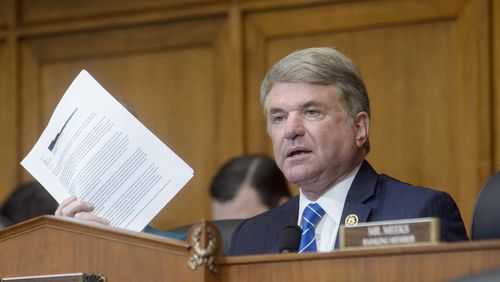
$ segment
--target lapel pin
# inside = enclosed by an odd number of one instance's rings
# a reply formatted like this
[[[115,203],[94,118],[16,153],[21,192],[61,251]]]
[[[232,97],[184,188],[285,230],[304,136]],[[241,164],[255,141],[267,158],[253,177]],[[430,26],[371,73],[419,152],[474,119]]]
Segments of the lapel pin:
[[[349,214],[345,219],[345,224],[348,226],[352,226],[357,225],[357,224],[359,221],[358,216],[355,214]]]

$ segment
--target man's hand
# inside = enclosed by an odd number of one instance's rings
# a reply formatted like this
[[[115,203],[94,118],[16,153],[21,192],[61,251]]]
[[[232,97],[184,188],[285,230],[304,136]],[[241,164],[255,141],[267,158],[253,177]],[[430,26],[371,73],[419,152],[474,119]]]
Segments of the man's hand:
[[[78,200],[75,196],[71,196],[65,200],[60,204],[55,212],[55,216],[61,216],[72,217],[88,221],[91,221],[107,225],[110,223],[106,219],[96,216],[90,213],[94,209],[93,205],[86,201]]]

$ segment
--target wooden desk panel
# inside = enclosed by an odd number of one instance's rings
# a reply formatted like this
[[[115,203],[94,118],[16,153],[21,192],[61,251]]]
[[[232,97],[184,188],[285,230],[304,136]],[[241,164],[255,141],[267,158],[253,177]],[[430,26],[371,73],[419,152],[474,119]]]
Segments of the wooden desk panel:
[[[340,251],[329,253],[296,255],[298,254],[268,255],[227,258],[221,263],[221,281],[284,281],[288,282],[313,281],[442,281],[495,268],[500,268],[500,241],[484,241],[480,242],[445,243],[437,245],[397,247],[375,249]]]
[[[102,273],[111,281],[255,281],[259,282],[270,281],[282,282],[324,281],[443,281],[495,268],[500,269],[500,240],[471,242],[449,243],[429,245],[351,250],[323,253],[244,256],[222,258],[220,246],[216,246],[216,251],[208,261],[213,259],[218,267],[219,274],[215,275],[211,272],[207,264],[201,264],[194,271],[189,268],[187,262],[194,257],[194,248],[187,242],[170,239],[57,217],[43,216],[0,231],[0,277],[52,274],[77,272]],[[201,242],[204,247],[208,239],[205,234]],[[215,234],[215,242],[220,242],[220,234]],[[207,231],[210,224],[199,224]]]

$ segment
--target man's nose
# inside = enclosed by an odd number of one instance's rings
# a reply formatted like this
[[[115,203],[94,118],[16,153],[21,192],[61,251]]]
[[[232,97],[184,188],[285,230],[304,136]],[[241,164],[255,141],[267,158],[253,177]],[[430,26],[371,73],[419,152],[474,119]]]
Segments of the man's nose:
[[[288,139],[294,139],[305,134],[305,130],[304,126],[303,121],[300,117],[300,116],[295,115],[291,115],[287,118],[286,122],[285,133],[285,138]]]

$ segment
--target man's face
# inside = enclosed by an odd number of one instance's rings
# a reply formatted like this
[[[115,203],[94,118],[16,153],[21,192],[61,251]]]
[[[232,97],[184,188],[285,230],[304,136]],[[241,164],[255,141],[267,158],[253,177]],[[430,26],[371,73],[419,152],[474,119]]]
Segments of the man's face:
[[[339,100],[339,96],[336,87],[303,83],[294,83],[280,82],[274,84],[266,100],[264,108],[266,116],[268,132],[272,140],[274,153],[277,164],[289,181],[299,186],[305,195],[312,200],[320,196],[329,188],[349,173],[364,157],[362,146],[368,135],[368,115],[363,112],[358,114],[354,122],[349,122],[347,113]]]

